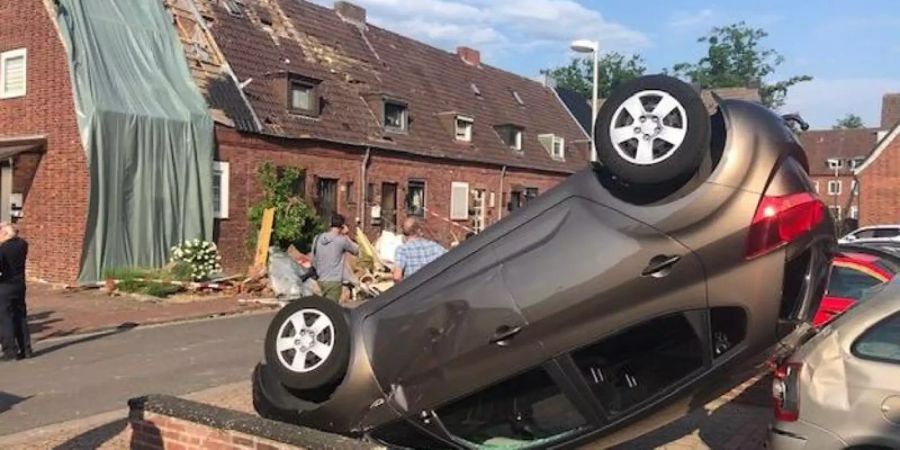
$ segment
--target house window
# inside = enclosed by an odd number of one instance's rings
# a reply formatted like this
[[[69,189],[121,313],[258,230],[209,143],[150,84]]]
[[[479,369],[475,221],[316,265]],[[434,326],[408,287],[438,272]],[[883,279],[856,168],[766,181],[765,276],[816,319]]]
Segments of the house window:
[[[820,192],[820,188],[819,181],[815,181],[814,184],[816,193],[818,193]]]
[[[496,130],[501,139],[506,145],[515,150],[520,151],[522,150],[522,135],[523,133],[522,128],[512,125],[505,125],[496,128]]]
[[[27,77],[26,66],[27,54],[26,49],[19,49],[0,53],[0,99],[5,99],[25,96],[26,92]]]
[[[229,189],[230,168],[228,162],[213,161],[212,175],[213,181],[212,186],[213,208],[213,217],[217,219],[225,219],[229,218],[229,198],[230,194]]]
[[[830,180],[828,183],[828,191],[829,195],[840,195],[841,193],[842,182],[839,180]]]
[[[243,0],[223,0],[227,11],[232,15],[238,17],[242,17],[244,12],[243,10],[245,6]]]
[[[519,106],[525,106],[524,100],[522,98],[518,92],[514,90],[511,91],[513,97]]]
[[[338,180],[327,178],[318,178],[316,195],[317,203],[317,211],[320,217],[326,224],[330,223],[332,216],[338,212],[337,204],[338,198]]]
[[[853,158],[850,162],[851,166],[851,169],[855,169],[859,167],[864,163],[866,158],[864,157],[855,157],[857,158]]]
[[[829,169],[834,170],[843,168],[843,160],[839,158],[831,158],[827,160],[827,162]]]
[[[375,203],[375,183],[367,183],[365,195],[365,201],[367,205],[371,205]]]
[[[407,188],[406,205],[407,215],[410,215],[424,217],[425,213],[425,201],[426,197],[425,182],[418,180],[409,180]]]
[[[346,181],[345,184],[345,196],[347,204],[355,204],[354,187],[354,181]]]
[[[858,219],[859,217],[858,211],[858,207],[856,206],[851,206],[849,212],[849,217],[854,219]]]
[[[300,81],[292,80],[289,85],[288,102],[288,109],[293,113],[314,116],[318,116],[318,99],[316,93],[316,87],[314,84]]]
[[[450,220],[467,220],[469,217],[469,184],[464,182],[451,182]]]
[[[457,116],[455,123],[455,136],[456,140],[466,142],[470,142],[472,139],[473,125],[474,121],[471,117],[461,116]]]
[[[830,206],[829,209],[831,213],[834,220],[840,220],[842,219],[841,212],[841,206]]]
[[[526,205],[538,197],[539,193],[539,189],[537,188],[530,187],[525,189],[525,203]]]
[[[389,101],[384,101],[384,120],[383,124],[386,130],[393,131],[406,131],[408,128],[408,110],[407,105],[399,102]]]
[[[562,137],[551,134],[542,134],[537,137],[541,143],[554,159],[563,160],[565,159],[565,141]]]

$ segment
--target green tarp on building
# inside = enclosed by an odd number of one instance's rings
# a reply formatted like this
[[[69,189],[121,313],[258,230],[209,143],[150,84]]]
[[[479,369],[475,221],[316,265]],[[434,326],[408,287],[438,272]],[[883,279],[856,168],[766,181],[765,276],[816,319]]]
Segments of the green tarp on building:
[[[170,17],[159,0],[58,0],[58,21],[67,49],[81,137],[87,154],[90,176],[89,207],[79,280],[84,283],[100,280],[105,269],[127,267],[165,265],[170,247],[188,239],[212,239],[212,163],[214,152],[214,129],[204,101],[192,80],[183,51]]]

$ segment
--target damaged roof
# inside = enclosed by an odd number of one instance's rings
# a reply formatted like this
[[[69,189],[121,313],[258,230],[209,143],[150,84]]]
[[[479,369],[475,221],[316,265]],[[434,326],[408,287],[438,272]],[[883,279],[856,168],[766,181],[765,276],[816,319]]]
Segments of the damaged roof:
[[[811,175],[834,175],[834,169],[830,169],[828,165],[828,158],[839,158],[843,160],[843,165],[840,173],[849,174],[852,168],[848,160],[867,157],[875,147],[878,129],[866,128],[851,129],[812,130],[801,133],[798,138],[808,157]]]
[[[237,129],[297,139],[314,139],[394,150],[422,155],[572,173],[587,164],[590,144],[587,136],[558,99],[554,91],[538,82],[479,63],[479,53],[466,49],[460,51],[468,59],[366,23],[363,9],[338,1],[341,12],[300,0],[244,0],[238,3],[215,0],[165,0],[177,3],[191,1],[214,42],[210,43],[212,54],[218,52],[227,64],[220,64],[222,76],[207,77],[201,70],[194,73],[205,77],[198,83],[214,111],[222,113],[221,123],[232,122]],[[318,116],[312,117],[288,112],[285,85],[287,76],[297,76],[316,81],[320,107]],[[381,100],[387,98],[407,104],[410,124],[405,132],[384,131],[378,117]],[[503,142],[494,127],[509,124],[523,129],[522,151],[514,151]],[[565,160],[555,159],[537,137],[545,133],[565,138]],[[455,141],[453,126],[456,115],[474,119],[471,142]]]

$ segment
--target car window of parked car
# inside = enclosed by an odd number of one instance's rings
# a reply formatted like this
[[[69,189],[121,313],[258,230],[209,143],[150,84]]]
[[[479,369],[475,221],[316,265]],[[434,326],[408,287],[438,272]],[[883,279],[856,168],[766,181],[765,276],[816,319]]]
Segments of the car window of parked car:
[[[500,383],[438,409],[437,416],[448,431],[466,445],[478,448],[502,448],[507,449],[542,448],[555,442],[570,438],[586,429],[588,422],[561,391],[552,378],[540,367]]]
[[[573,353],[573,358],[596,396],[608,414],[614,417],[630,410],[650,399],[661,395],[692,373],[703,367],[705,350],[701,340],[683,315],[679,314],[652,320],[600,341]]]
[[[862,358],[895,363],[900,364],[900,314],[894,314],[894,315],[878,323],[865,332],[855,343],[853,347],[853,353]]]
[[[827,291],[827,296],[854,299],[860,299],[867,290],[875,286],[882,284],[883,280],[870,275],[850,267],[845,266],[835,265],[832,270]]]
[[[874,230],[874,238],[891,238],[900,235],[900,230],[893,228],[881,228]]]
[[[869,229],[870,230],[865,230],[859,231],[853,234],[856,238],[860,239],[864,239],[871,238],[875,237],[875,230]]]

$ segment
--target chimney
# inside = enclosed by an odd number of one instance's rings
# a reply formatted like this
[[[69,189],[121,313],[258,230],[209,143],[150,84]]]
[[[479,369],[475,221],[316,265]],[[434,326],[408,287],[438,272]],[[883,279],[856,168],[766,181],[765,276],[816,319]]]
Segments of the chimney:
[[[366,9],[346,1],[336,1],[334,4],[334,9],[338,16],[344,21],[360,26],[366,25]]]
[[[467,47],[463,46],[459,46],[457,49],[457,54],[460,58],[464,62],[469,65],[476,66],[476,67],[480,66],[480,51]]]
[[[888,93],[883,96],[881,123],[881,128],[887,130],[892,129],[900,120],[900,93]]]

